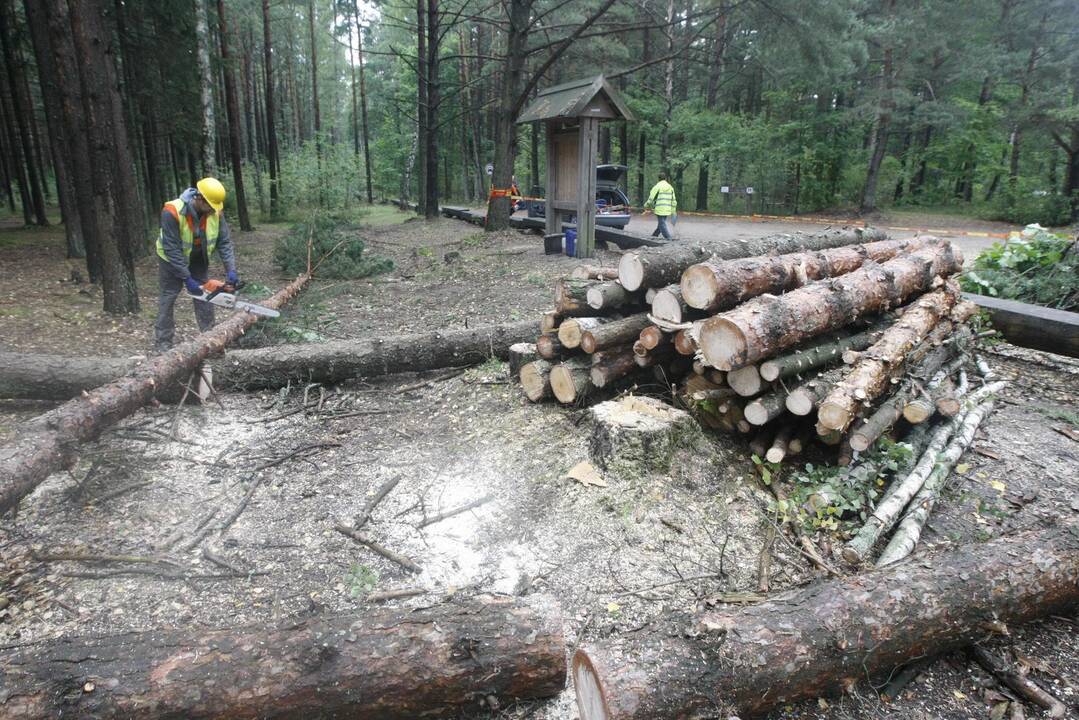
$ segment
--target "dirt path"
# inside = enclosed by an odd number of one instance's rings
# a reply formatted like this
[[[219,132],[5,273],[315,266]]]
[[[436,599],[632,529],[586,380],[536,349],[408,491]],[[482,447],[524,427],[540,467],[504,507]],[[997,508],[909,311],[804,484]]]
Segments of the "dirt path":
[[[573,644],[633,630],[668,608],[691,608],[727,592],[756,590],[757,559],[770,520],[743,439],[722,434],[682,451],[669,475],[610,479],[606,488],[565,480],[565,470],[588,456],[587,411],[525,401],[496,360],[452,377],[443,372],[356,380],[331,388],[293,386],[288,391],[224,395],[219,406],[145,409],[87,447],[73,472],[56,474],[23,503],[17,519],[0,519],[0,645],[66,635],[155,627],[205,627],[359,608],[368,592],[417,586],[426,594],[400,603],[428,604],[453,593],[551,593],[564,608],[568,640]],[[443,220],[364,229],[370,251],[393,258],[397,268],[386,276],[351,282],[318,281],[282,322],[327,337],[370,335],[531,317],[551,304],[551,281],[577,264],[570,258],[543,255],[540,237],[512,232],[489,236],[462,222]],[[993,356],[990,362],[1013,384],[956,476],[926,539],[927,547],[977,541],[1079,512],[1079,444],[1050,428],[1079,409],[1079,363],[1045,368],[1036,353],[1023,359]],[[986,718],[993,696],[983,678],[958,654],[934,663],[894,705],[884,706],[865,683],[845,697],[781,708],[774,718]],[[1034,673],[1072,707],[1079,698],[1079,618],[1073,615],[1014,631],[1017,648],[1058,674]],[[70,351],[136,350],[149,337],[142,317],[114,333],[92,322],[74,339],[67,324],[49,324],[17,346]],[[220,572],[203,551],[245,570],[241,577],[206,579],[115,572],[125,566],[37,561],[32,554],[65,551],[168,557],[192,576]],[[391,478],[400,482],[376,511],[369,530],[380,542],[423,566],[415,575],[355,544],[331,528],[358,515],[374,492]],[[268,261],[275,228],[241,238],[242,270],[268,284],[278,281]],[[815,576],[798,553],[777,542],[771,580],[775,590],[802,584]],[[498,718],[575,720],[572,690],[548,703],[502,709]],[[421,528],[424,518],[488,495],[492,499],[467,513]],[[0,405],[0,436],[39,410]],[[41,253],[40,277],[56,276],[56,249],[34,248]],[[274,419],[303,405],[305,398],[321,398],[321,407]],[[16,295],[13,281],[0,280],[0,298]],[[68,301],[42,292],[45,303]],[[218,526],[242,507],[231,526]],[[665,393],[659,384],[638,390]]]

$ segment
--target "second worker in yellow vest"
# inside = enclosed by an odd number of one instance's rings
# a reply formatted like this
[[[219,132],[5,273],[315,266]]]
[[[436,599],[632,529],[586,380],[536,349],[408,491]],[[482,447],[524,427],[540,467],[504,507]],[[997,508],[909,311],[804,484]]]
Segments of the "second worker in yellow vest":
[[[657,226],[651,237],[656,237],[661,234],[668,241],[672,240],[671,225],[673,225],[677,209],[677,200],[673,186],[668,181],[668,175],[663,171],[659,175],[659,181],[652,187],[645,205],[645,212],[653,211],[657,219]]]
[[[165,203],[161,215],[159,236],[156,247],[159,258],[159,304],[154,343],[155,351],[164,352],[173,346],[175,333],[174,306],[176,300],[184,286],[192,296],[201,294],[201,285],[208,279],[210,257],[216,251],[225,268],[227,283],[235,285],[238,280],[234,251],[228,225],[222,214],[226,193],[224,186],[216,178],[202,178],[194,188],[188,188],[175,200]],[[196,319],[200,331],[204,332],[214,326],[213,304],[193,300]]]

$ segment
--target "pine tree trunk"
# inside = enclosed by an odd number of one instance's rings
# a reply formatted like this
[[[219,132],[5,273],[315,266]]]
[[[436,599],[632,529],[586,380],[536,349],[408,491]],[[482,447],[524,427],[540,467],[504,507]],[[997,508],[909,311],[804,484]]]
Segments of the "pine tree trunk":
[[[40,85],[58,191],[58,198],[65,230],[68,258],[86,258],[86,252],[69,154],[74,151],[73,143],[67,138],[63,124],[63,100],[60,94],[60,84],[50,44],[48,25],[43,6],[34,0],[24,0],[24,6],[38,70],[38,80]]]
[[[270,207],[271,219],[275,220],[279,218],[281,213],[278,182],[280,170],[276,129],[274,94],[272,38],[270,20],[269,0],[262,0],[263,36],[266,117],[265,121],[267,137],[268,158],[270,187]]]
[[[365,76],[363,38],[363,29],[360,25],[359,16],[359,0],[354,0],[354,9],[356,14],[358,43],[357,48],[360,83],[360,103],[362,123],[362,136],[364,152],[365,180],[367,203],[373,203],[372,169],[369,142],[368,109]]]
[[[210,63],[210,45],[208,19],[205,0],[195,0],[196,42],[196,55],[202,125],[201,160],[201,169],[204,175],[214,176],[218,173],[214,159],[214,151],[216,140],[216,128],[212,90],[212,73]]]
[[[230,43],[224,0],[217,0],[217,5],[220,28],[220,38],[221,54],[223,66],[227,116],[230,138],[230,146],[233,180],[240,229],[246,231],[253,230],[248,211],[243,175],[241,154],[242,144],[240,129],[241,120],[235,83],[235,71],[231,64]]]
[[[442,34],[439,11],[439,0],[426,0],[427,26],[428,39],[426,44],[427,118],[427,130],[425,158],[426,162],[424,186],[424,216],[429,219],[435,219],[440,215],[438,180],[439,158],[439,114],[441,98],[440,91],[440,46]]]
[[[40,226],[48,225],[42,189],[41,175],[44,169],[37,164],[30,130],[31,108],[25,106],[28,99],[23,95],[22,87],[25,82],[24,69],[13,44],[12,25],[14,14],[11,0],[4,0],[0,8],[0,37],[7,74],[7,87],[18,135],[18,140],[25,165],[28,196],[33,222]]]

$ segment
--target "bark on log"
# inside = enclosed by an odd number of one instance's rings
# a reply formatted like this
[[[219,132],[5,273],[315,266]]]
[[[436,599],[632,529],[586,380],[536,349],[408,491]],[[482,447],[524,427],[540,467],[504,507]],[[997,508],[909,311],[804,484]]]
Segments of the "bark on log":
[[[918,492],[912,499],[891,539],[878,559],[877,566],[881,567],[899,561],[912,553],[921,537],[921,533],[954,466],[972,442],[979,425],[992,414],[994,401],[990,399],[967,413],[960,422],[957,431],[947,447],[934,460],[933,469]]]
[[[586,329],[582,333],[580,345],[581,349],[587,353],[591,353],[616,346],[629,344],[638,339],[642,330],[652,324],[646,313],[642,313]]]
[[[559,359],[565,353],[566,349],[558,338],[557,333],[552,332],[540,335],[536,340],[536,347],[538,356],[543,359],[553,361]]]
[[[545,360],[537,360],[522,367],[519,377],[522,388],[529,400],[536,402],[553,395],[550,380],[550,373],[553,365]]]
[[[961,547],[935,556],[932,562],[905,562],[848,578],[824,581],[751,606],[726,608],[695,615],[671,614],[640,631],[581,648],[573,658],[572,671],[581,720],[650,720],[761,714],[774,706],[837,691],[917,657],[949,651],[984,637],[987,622],[1018,624],[1074,607],[1079,600],[1079,526],[1066,524],[1056,528],[1030,532]]]
[[[588,304],[588,294],[589,290],[602,284],[601,282],[593,280],[582,280],[565,278],[555,283],[554,297],[555,301],[554,311],[564,318],[569,317],[585,317],[597,315],[597,310]],[[601,312],[607,312],[607,307]],[[611,307],[610,311],[617,310]]]
[[[595,310],[611,311],[630,305],[637,304],[639,299],[636,295],[629,292],[617,281],[606,281],[595,284],[587,290],[586,297],[588,305]]]
[[[0,448],[0,515],[12,508],[52,473],[65,467],[75,459],[80,444],[96,437],[105,429],[133,413],[151,400],[157,390],[186,379],[210,355],[219,353],[258,320],[258,316],[243,312],[238,312],[211,330],[149,362],[132,373],[96,389],[30,421],[14,439]],[[310,277],[306,272],[262,304],[279,309],[300,292]]]
[[[603,267],[587,265],[582,265],[575,268],[571,273],[570,277],[573,279],[581,279],[585,280],[592,279],[603,281],[610,280],[617,280],[618,276],[618,271],[617,267]]]
[[[540,333],[547,333],[556,330],[561,322],[562,318],[558,312],[554,310],[545,312],[541,319],[540,328]]]
[[[873,344],[884,330],[892,324],[893,320],[889,319],[873,325],[862,332],[838,338],[827,338],[807,345],[788,354],[767,360],[760,364],[759,371],[763,380],[772,381],[792,377],[839,360],[844,352],[851,349],[861,351]]]
[[[419,371],[477,363],[489,357],[508,358],[510,345],[537,340],[535,320],[509,324],[364,340],[336,341],[327,343],[286,345],[246,350],[231,350],[224,356],[209,361],[216,389],[240,389],[283,386],[292,381],[336,382],[356,377],[369,377],[400,372]],[[133,361],[112,359],[76,359],[57,356],[0,353],[0,387],[6,387],[12,398],[68,399],[102,385],[101,378],[111,371],[122,370],[131,362],[130,369],[140,375],[149,372],[157,359]],[[188,373],[179,372],[175,378],[155,383],[153,394],[158,401],[167,402],[180,398]],[[55,368],[57,381],[49,388],[42,373],[34,382],[15,385],[34,375],[34,364],[41,365],[51,376]],[[122,378],[122,373],[107,380]]]
[[[691,265],[712,258],[726,260],[778,253],[789,253],[804,250],[817,250],[886,239],[885,232],[874,229],[851,228],[833,230],[812,234],[778,234],[752,239],[732,239],[703,243],[677,243],[625,253],[619,261],[619,280],[627,290],[636,290],[643,287],[662,287],[679,281],[682,273]]]
[[[937,457],[943,450],[957,427],[960,417],[944,423],[934,429],[923,453],[912,469],[904,475],[897,476],[888,487],[881,499],[863,525],[842,549],[841,555],[848,564],[856,566],[867,558],[876,542],[895,525],[904,509],[923,486],[926,479],[932,471]],[[1003,382],[996,382],[982,387],[970,394],[965,401],[971,406],[976,405],[987,396],[999,392],[1007,385]],[[912,433],[919,431],[922,426],[918,426]]]
[[[746,405],[744,409],[745,419],[753,425],[764,425],[783,414],[787,409],[786,405],[787,393],[782,387],[777,387],[770,392],[754,400]]]
[[[729,309],[751,298],[766,294],[780,294],[802,286],[809,282],[850,273],[870,261],[879,263],[939,241],[935,237],[924,236],[903,240],[888,240],[860,245],[845,246],[826,250],[757,257],[728,261],[710,261],[690,266],[681,276],[681,286],[686,305],[713,313]]]
[[[532,362],[539,358],[537,348],[535,343],[527,343],[524,342],[511,345],[508,349],[508,360],[510,377],[518,377],[521,369],[525,364]]]
[[[846,371],[846,367],[836,367],[814,378],[805,381],[790,391],[785,400],[786,407],[793,415],[804,416],[809,415],[814,411],[818,404],[844,375]]]
[[[673,284],[656,291],[651,303],[651,309],[652,315],[660,320],[675,324],[682,323],[690,310],[682,298],[682,291],[680,285]],[[694,317],[700,317],[701,313],[696,313]]]
[[[864,315],[883,311],[929,289],[938,277],[958,272],[962,266],[962,254],[950,242],[927,247],[881,264],[871,264],[841,277],[815,283],[779,296],[763,296],[743,304],[737,308],[704,321],[697,341],[707,363],[722,370],[731,370],[767,357],[822,333],[841,327]]]
[[[596,388],[601,388],[618,379],[638,370],[638,366],[635,360],[635,354],[631,347],[621,347],[597,353],[592,356],[592,365],[590,371],[591,382]]]
[[[818,406],[818,421],[825,427],[845,432],[849,426],[859,405],[871,402],[882,394],[892,380],[898,376],[906,366],[906,357],[911,350],[925,339],[942,318],[949,314],[958,297],[958,288],[950,284],[938,290],[924,295],[906,308],[897,322],[882,334],[881,338],[863,353],[844,378]]]
[[[243,388],[281,387],[290,381],[332,383],[356,377],[370,377],[403,372],[414,372],[479,363],[491,357],[506,358],[510,345],[536,340],[538,327],[534,319],[508,324],[352,341],[336,341],[314,345],[286,345],[263,349],[231,351],[222,363],[214,363],[214,381],[228,387]]]
[[[290,620],[275,627],[263,624],[233,629],[144,631],[92,638],[69,637],[8,650],[0,659],[0,719],[70,717],[133,720],[227,718],[231,719],[339,717],[380,718],[457,717],[477,706],[477,699],[491,695],[508,701],[553,696],[563,689],[566,674],[565,645],[559,612],[548,597],[531,600],[490,599],[448,603],[420,609],[381,609],[354,614]]]
[[[593,388],[590,377],[591,363],[590,358],[574,358],[551,368],[550,379],[553,394],[560,403],[570,404],[587,396]]]

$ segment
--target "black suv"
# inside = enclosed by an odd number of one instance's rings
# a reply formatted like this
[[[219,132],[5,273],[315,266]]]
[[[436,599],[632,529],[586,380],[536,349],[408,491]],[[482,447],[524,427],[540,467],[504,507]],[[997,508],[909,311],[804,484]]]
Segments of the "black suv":
[[[597,206],[596,224],[598,225],[623,229],[630,221],[630,202],[625,192],[619,187],[618,182],[628,169],[625,165],[608,164],[596,166],[597,188],[596,194]],[[528,203],[528,217],[545,217],[545,202],[541,200],[533,200]]]

